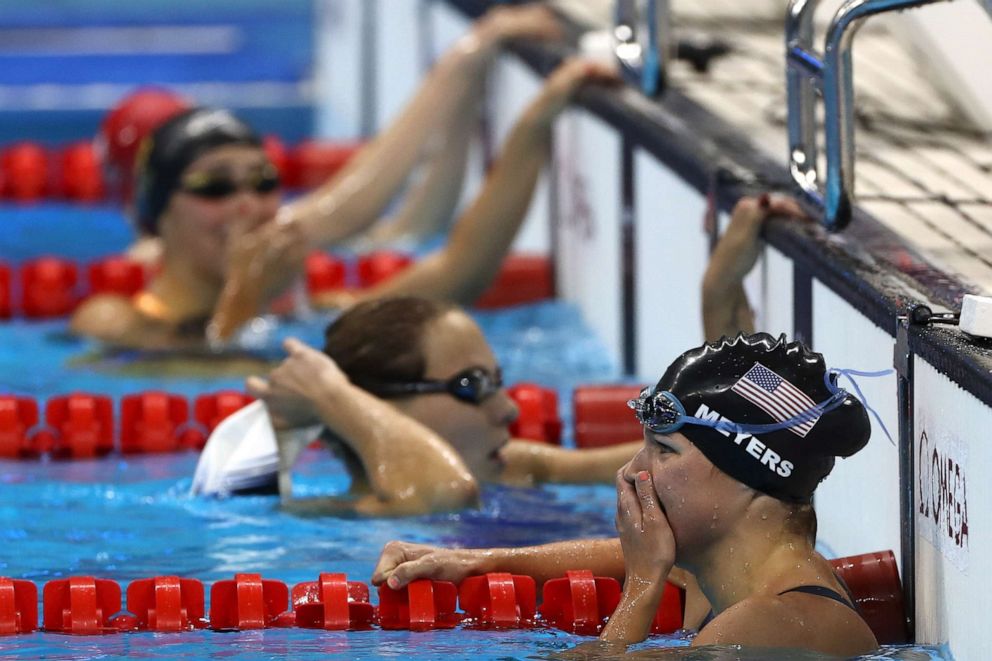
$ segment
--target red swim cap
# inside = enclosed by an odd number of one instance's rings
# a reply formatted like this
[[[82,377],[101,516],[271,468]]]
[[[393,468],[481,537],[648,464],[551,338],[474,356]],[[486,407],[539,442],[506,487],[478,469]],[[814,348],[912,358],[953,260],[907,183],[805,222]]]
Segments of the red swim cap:
[[[100,131],[96,139],[98,151],[114,185],[114,189],[126,200],[130,200],[133,191],[134,161],[142,140],[166,120],[191,107],[187,100],[175,93],[161,88],[142,88],[124,97],[108,113],[101,124]]]

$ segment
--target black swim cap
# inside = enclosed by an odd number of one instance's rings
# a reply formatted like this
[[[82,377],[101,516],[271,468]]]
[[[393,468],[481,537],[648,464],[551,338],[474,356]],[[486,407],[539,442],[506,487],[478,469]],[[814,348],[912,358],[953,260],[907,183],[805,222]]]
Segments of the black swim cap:
[[[728,475],[753,488],[783,501],[809,503],[815,488],[832,470],[836,456],[847,457],[867,445],[871,430],[867,414],[860,400],[840,390],[840,400],[827,385],[825,359],[799,342],[788,343],[784,335],[777,339],[763,332],[722,340],[688,351],[673,362],[655,388],[675,395],[689,416],[715,421],[722,419],[746,426],[787,424],[782,428],[750,434],[724,430],[698,424],[686,424],[678,429],[703,452],[712,463]],[[812,408],[834,398],[834,402],[824,413],[809,415]]]
[[[158,219],[165,209],[172,194],[179,187],[181,175],[190,164],[210,150],[224,145],[237,144],[260,147],[262,143],[258,135],[246,124],[226,110],[207,108],[194,108],[171,118],[154,131],[142,144],[137,159],[137,182],[135,200],[138,225],[149,234],[158,235]]]

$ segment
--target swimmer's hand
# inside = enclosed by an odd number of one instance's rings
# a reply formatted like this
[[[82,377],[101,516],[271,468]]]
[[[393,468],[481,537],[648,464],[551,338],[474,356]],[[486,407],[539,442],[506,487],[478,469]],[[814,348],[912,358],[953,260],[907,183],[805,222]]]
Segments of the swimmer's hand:
[[[548,76],[540,93],[527,110],[527,117],[534,121],[550,124],[565,108],[578,91],[588,85],[616,86],[622,84],[617,70],[600,63],[579,58],[568,58]]]
[[[371,578],[372,585],[380,585],[384,583],[393,589],[400,589],[412,581],[425,578],[435,580],[449,581],[457,584],[469,576],[483,574],[490,570],[488,562],[497,550],[493,549],[449,549],[441,547],[397,541],[391,541],[384,547]]]
[[[249,377],[245,383],[249,394],[265,402],[275,429],[298,428],[322,423],[316,411],[316,403],[348,382],[345,375],[331,358],[294,338],[287,338],[283,345],[289,355],[283,362],[270,372],[267,379],[256,376]]]
[[[309,244],[302,225],[286,212],[280,210],[275,219],[243,232],[233,230],[228,239],[228,246],[225,282],[208,328],[208,336],[221,341],[229,340],[242,325],[261,312],[262,308],[288,287],[303,271]]]
[[[665,513],[662,509],[651,474],[643,470],[635,473],[629,464],[617,473],[617,503],[616,526],[620,537],[625,563],[625,579],[622,599],[601,636],[601,640],[631,643],[638,642],[646,638],[660,601],[666,579],[674,564],[676,546],[674,537]]]
[[[480,38],[500,43],[510,40],[517,39],[552,41],[563,38],[562,28],[554,13],[545,6],[538,4],[529,4],[515,7],[496,7],[488,11],[476,24],[474,31]]]
[[[796,200],[786,196],[765,194],[758,197],[745,197],[738,201],[731,214],[730,222],[711,259],[711,265],[721,267],[721,277],[730,280],[741,280],[749,273],[756,263],[761,251],[759,239],[764,224],[770,217],[779,216],[800,220],[809,220],[808,216]]]

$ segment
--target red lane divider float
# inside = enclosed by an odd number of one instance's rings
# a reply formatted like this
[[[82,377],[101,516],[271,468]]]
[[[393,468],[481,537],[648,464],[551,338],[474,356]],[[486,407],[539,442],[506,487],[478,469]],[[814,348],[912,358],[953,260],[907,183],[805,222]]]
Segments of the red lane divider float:
[[[111,618],[121,610],[121,587],[112,580],[82,576],[50,581],[45,584],[43,591],[43,607],[44,627],[46,631],[82,635],[109,633],[119,630],[113,625]]]
[[[29,142],[20,142],[7,146],[0,154],[0,193],[4,197],[21,203],[34,202],[43,198],[46,193],[48,182],[47,152],[40,144]]]
[[[518,628],[533,626],[536,613],[536,586],[533,577],[501,573],[490,573],[485,575],[466,578],[458,587],[458,600],[467,617],[479,626],[501,628]]]
[[[50,174],[52,180],[50,190],[56,196],[85,203],[98,202],[106,197],[106,187],[99,157],[92,142],[77,142],[67,146],[57,153],[54,169]]]
[[[149,273],[145,266],[124,256],[110,256],[82,266],[70,260],[51,256],[46,256],[23,263],[17,273],[17,283],[13,282],[11,268],[0,263],[0,318],[10,318],[15,312],[34,319],[60,317],[71,314],[80,301],[95,294],[112,294],[129,297],[141,291],[148,281]],[[408,254],[391,251],[376,251],[358,258],[353,279],[349,278],[348,265],[344,260],[321,252],[312,252],[305,261],[305,279],[310,295],[348,288],[352,279],[359,287],[366,288],[382,283],[413,264],[414,258]],[[511,255],[506,258],[494,283],[479,299],[478,307],[492,308],[538,302],[553,297],[549,258],[521,255]],[[15,284],[19,285],[20,297],[14,298]],[[80,270],[86,274],[84,283],[80,277]]]
[[[355,581],[348,581],[345,574],[337,573],[321,573],[317,581],[297,584],[292,591],[291,598],[295,615],[295,627],[330,630],[359,630],[371,628],[375,615],[375,610],[370,601],[369,587],[364,583]]]
[[[37,630],[38,596],[37,586],[31,581],[6,578],[0,578],[0,635],[7,635],[19,633],[28,633]]]
[[[132,581],[127,588],[126,595],[128,611],[134,615],[136,629],[164,632],[174,632],[206,627],[204,586],[200,581],[176,576],[162,576]]]
[[[44,409],[44,425],[39,425],[39,405],[33,398],[0,394],[0,458],[34,458],[49,452],[58,459],[80,459],[105,455],[117,449],[126,454],[172,452],[190,449],[202,449],[209,435],[222,420],[255,400],[240,391],[221,391],[197,396],[192,404],[183,396],[162,391],[144,391],[120,397],[119,445],[115,445],[115,427],[114,404],[110,397],[91,393],[77,392],[50,398]],[[508,387],[508,393],[518,405],[520,414],[511,427],[511,433],[516,437],[560,445],[562,427],[555,390],[525,383]]]
[[[582,448],[602,447],[641,439],[643,434],[642,427],[627,405],[627,401],[638,396],[641,388],[637,386],[621,385],[590,385],[576,388],[573,394],[573,402],[575,437],[576,446]]]
[[[280,581],[263,579],[260,574],[235,574],[235,579],[222,580],[213,584],[210,593],[210,627],[216,630],[238,630],[259,629],[279,625],[280,616],[285,615],[289,599],[288,587]]]
[[[846,584],[860,612],[874,633],[880,644],[902,644],[910,642],[905,613],[901,583],[895,558],[892,552],[888,550],[830,560],[833,567]]]
[[[454,628],[461,621],[461,614],[456,612],[457,587],[451,582],[422,579],[412,582],[399,590],[394,590],[385,585],[379,586],[379,625],[384,629],[397,629],[424,630]]]
[[[557,396],[554,390],[531,383],[518,383],[508,388],[507,392],[517,405],[519,413],[517,418],[510,426],[510,432],[513,437],[529,440],[541,441],[559,446],[561,442],[562,423],[558,413]]]
[[[52,580],[43,586],[43,627],[45,631],[89,635],[143,630],[173,632],[209,627],[215,630],[244,630],[290,626],[331,630],[367,630],[377,623],[383,629],[431,630],[453,628],[463,621],[469,626],[487,628],[521,628],[547,626],[585,635],[596,635],[619,604],[621,589],[616,579],[594,576],[590,570],[573,570],[544,584],[541,607],[536,607],[535,581],[532,577],[497,573],[466,578],[459,586],[443,581],[417,580],[398,591],[380,585],[378,615],[369,601],[369,586],[338,573],[322,573],[316,581],[299,583],[290,591],[284,583],[247,572],[212,584],[209,623],[204,617],[204,586],[199,580],[164,575],[131,582],[127,590],[127,612],[121,612],[121,587],[112,580],[81,576]],[[831,560],[839,575],[849,584],[856,605],[881,643],[888,644],[906,641],[902,591],[891,550]],[[37,587],[30,581],[0,578],[0,635],[37,631]],[[667,582],[652,627],[652,633],[671,633],[683,627],[685,592]]]

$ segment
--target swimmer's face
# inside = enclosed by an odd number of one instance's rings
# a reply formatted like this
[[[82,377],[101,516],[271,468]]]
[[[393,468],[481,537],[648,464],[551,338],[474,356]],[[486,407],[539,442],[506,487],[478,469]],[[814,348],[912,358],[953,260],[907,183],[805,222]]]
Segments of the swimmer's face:
[[[446,393],[417,395],[394,401],[401,410],[436,432],[457,450],[475,476],[482,481],[496,480],[502,471],[502,462],[498,452],[509,439],[508,425],[517,417],[517,408],[504,389],[500,389],[477,404],[462,401]],[[428,380],[446,380],[468,368],[479,367],[493,374],[498,367],[491,349],[478,326],[463,312],[452,310],[432,322],[424,329],[423,340],[426,366],[424,378]]]
[[[224,277],[225,253],[229,236],[232,232],[247,232],[272,219],[280,204],[280,191],[258,181],[271,181],[272,167],[262,149],[244,145],[226,145],[209,151],[189,165],[182,175],[180,188],[174,192],[159,223],[165,249],[165,260],[180,258],[188,261],[192,269],[220,282]],[[228,194],[219,195],[227,186]]]
[[[680,433],[660,434],[645,428],[643,447],[624,469],[624,478],[633,483],[638,471],[649,471],[653,485],[670,524],[676,541],[677,561],[690,564],[706,546],[719,537],[743,514],[754,495],[752,490],[719,470],[687,437]]]

